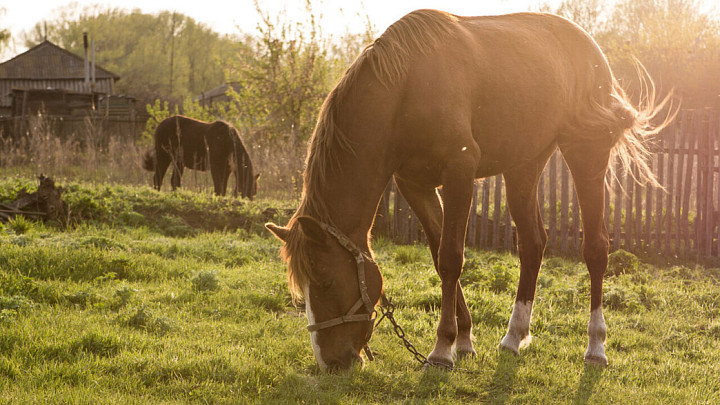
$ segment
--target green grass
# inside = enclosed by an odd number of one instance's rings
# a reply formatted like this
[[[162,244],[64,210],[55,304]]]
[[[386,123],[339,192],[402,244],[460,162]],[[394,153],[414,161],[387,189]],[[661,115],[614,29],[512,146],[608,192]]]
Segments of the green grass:
[[[560,258],[547,258],[540,275],[532,325],[533,343],[517,357],[496,350],[509,319],[518,277],[518,258],[504,253],[468,251],[462,280],[473,318],[478,357],[459,362],[460,371],[422,370],[384,321],[370,342],[377,360],[343,375],[321,373],[314,361],[302,309],[293,307],[285,279],[285,267],[278,257],[279,243],[262,230],[264,208],[283,206],[275,201],[246,202],[189,193],[158,193],[143,187],[66,185],[72,220],[68,228],[50,224],[0,225],[0,403],[478,403],[715,403],[720,401],[720,270],[689,265],[657,268],[621,254],[618,266],[605,281],[608,369],[597,369],[583,365],[589,307],[589,279],[583,263]],[[440,282],[425,246],[398,246],[378,238],[373,244],[386,281],[387,292],[399,308],[395,314],[410,340],[426,355],[433,346],[440,301]],[[12,198],[15,180],[0,184],[0,200]]]

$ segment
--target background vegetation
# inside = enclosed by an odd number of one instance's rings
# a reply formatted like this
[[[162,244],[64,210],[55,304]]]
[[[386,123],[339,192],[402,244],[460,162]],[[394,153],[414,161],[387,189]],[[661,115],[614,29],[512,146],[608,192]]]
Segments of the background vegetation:
[[[285,279],[285,267],[278,257],[279,243],[261,230],[265,207],[280,204],[272,201],[247,202],[189,192],[159,193],[144,187],[93,185],[73,183],[65,185],[71,214],[71,227],[28,222],[20,218],[0,226],[0,403],[438,403],[714,403],[720,400],[720,370],[716,367],[720,354],[720,269],[689,266],[654,267],[625,252],[614,253],[605,283],[605,307],[609,332],[607,350],[611,365],[605,370],[583,365],[589,302],[589,279],[583,263],[559,258],[547,258],[540,276],[532,326],[533,344],[517,357],[496,350],[509,319],[517,281],[518,258],[507,254],[468,250],[462,279],[473,318],[478,357],[459,362],[460,371],[422,370],[384,321],[370,341],[377,360],[342,376],[319,372],[311,350],[303,310],[292,306]],[[385,278],[387,293],[399,307],[396,315],[412,342],[425,354],[432,348],[440,301],[440,282],[425,246],[395,246],[381,239],[373,243]],[[0,180],[0,201],[12,199],[20,187],[33,188],[32,180]]]
[[[256,1],[256,7],[262,22],[256,27],[241,27],[237,34],[222,36],[188,16],[167,12],[151,15],[135,11],[96,6],[78,10],[71,6],[61,11],[54,20],[38,23],[25,37],[28,47],[46,38],[76,53],[82,53],[82,32],[87,30],[96,43],[98,63],[123,77],[117,84],[118,92],[138,97],[140,109],[148,113],[147,129],[138,146],[131,146],[130,151],[146,148],[157,122],[176,112],[204,120],[224,119],[238,127],[263,173],[261,191],[274,195],[298,195],[306,142],[312,133],[319,108],[325,96],[362,48],[379,32],[368,18],[364,32],[332,37],[324,33],[311,1],[307,1],[304,14],[290,17],[285,13],[271,15]],[[720,19],[717,14],[704,10],[698,0],[621,0],[610,4],[599,0],[566,0],[555,7],[545,4],[538,10],[555,12],[576,21],[593,35],[605,52],[616,75],[636,98],[642,95],[633,57],[638,57],[656,81],[661,95],[672,90],[684,108],[717,108],[720,101],[717,90],[720,86]],[[237,91],[229,91],[230,102],[205,107],[192,98],[223,83],[234,83]],[[146,183],[149,177],[137,169],[136,159],[126,163],[128,178],[112,180],[133,184]]]

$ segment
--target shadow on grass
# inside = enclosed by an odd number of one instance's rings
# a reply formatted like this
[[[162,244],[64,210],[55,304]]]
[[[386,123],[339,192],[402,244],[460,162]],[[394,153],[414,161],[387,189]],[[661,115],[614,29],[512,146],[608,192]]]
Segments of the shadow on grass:
[[[516,377],[519,361],[519,357],[513,353],[506,350],[498,349],[498,355],[497,366],[488,390],[490,397],[490,402],[494,404],[502,404],[508,402],[510,393],[512,392]]]
[[[584,372],[580,379],[575,397],[572,404],[587,404],[594,391],[596,386],[602,378],[604,368],[594,365],[585,364]]]

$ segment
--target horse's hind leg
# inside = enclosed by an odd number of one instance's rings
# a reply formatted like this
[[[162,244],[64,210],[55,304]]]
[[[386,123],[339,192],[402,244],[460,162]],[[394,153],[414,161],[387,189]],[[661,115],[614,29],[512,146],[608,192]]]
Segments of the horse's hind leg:
[[[604,345],[606,334],[606,328],[602,308],[602,294],[603,278],[608,262],[609,238],[604,219],[605,176],[608,166],[610,146],[605,142],[600,141],[597,145],[587,144],[560,145],[565,159],[572,173],[581,210],[583,226],[583,235],[582,252],[590,275],[591,285],[591,313],[588,327],[589,343],[585,356],[585,362],[605,366],[608,362],[605,354]]]
[[[173,169],[171,179],[171,187],[173,191],[181,186],[181,178],[183,173],[184,165],[181,159],[173,159]]]
[[[555,148],[554,144],[540,158],[505,173],[504,174],[508,207],[516,226],[520,264],[520,277],[514,306],[505,337],[501,341],[500,348],[508,350],[518,355],[520,349],[531,342],[530,324],[537,279],[547,239],[539,209],[537,197],[537,188],[539,179],[548,157]]]
[[[436,269],[438,271],[438,250],[440,242],[443,212],[439,197],[434,186],[421,186],[396,177],[395,181],[400,191],[417,216],[422,225]],[[458,280],[456,299],[457,335],[455,349],[458,357],[471,356],[476,356],[472,341],[472,322],[469,310],[459,281]]]
[[[215,194],[219,196],[224,196],[226,192],[227,184],[228,179],[230,174],[230,167],[226,160],[223,160],[217,163],[215,160],[211,160],[210,164],[210,168],[211,174],[213,181]]]
[[[165,152],[160,149],[156,151],[156,163],[155,172],[153,180],[154,185],[155,189],[159,191],[161,187],[163,182],[164,176],[170,164],[171,160],[169,156]]]

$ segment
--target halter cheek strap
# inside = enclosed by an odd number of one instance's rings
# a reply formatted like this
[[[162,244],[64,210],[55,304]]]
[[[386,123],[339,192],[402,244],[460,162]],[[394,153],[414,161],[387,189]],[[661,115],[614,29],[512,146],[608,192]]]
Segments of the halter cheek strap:
[[[308,331],[312,332],[351,322],[370,322],[373,328],[376,317],[376,312],[368,294],[365,273],[365,260],[374,263],[373,259],[361,251],[351,240],[335,227],[322,223],[321,224],[322,229],[335,238],[348,252],[352,254],[356,262],[358,280],[360,293],[360,297],[346,314],[329,320],[317,323],[311,324],[307,326]],[[363,307],[366,309],[367,313],[361,314],[356,313]]]

